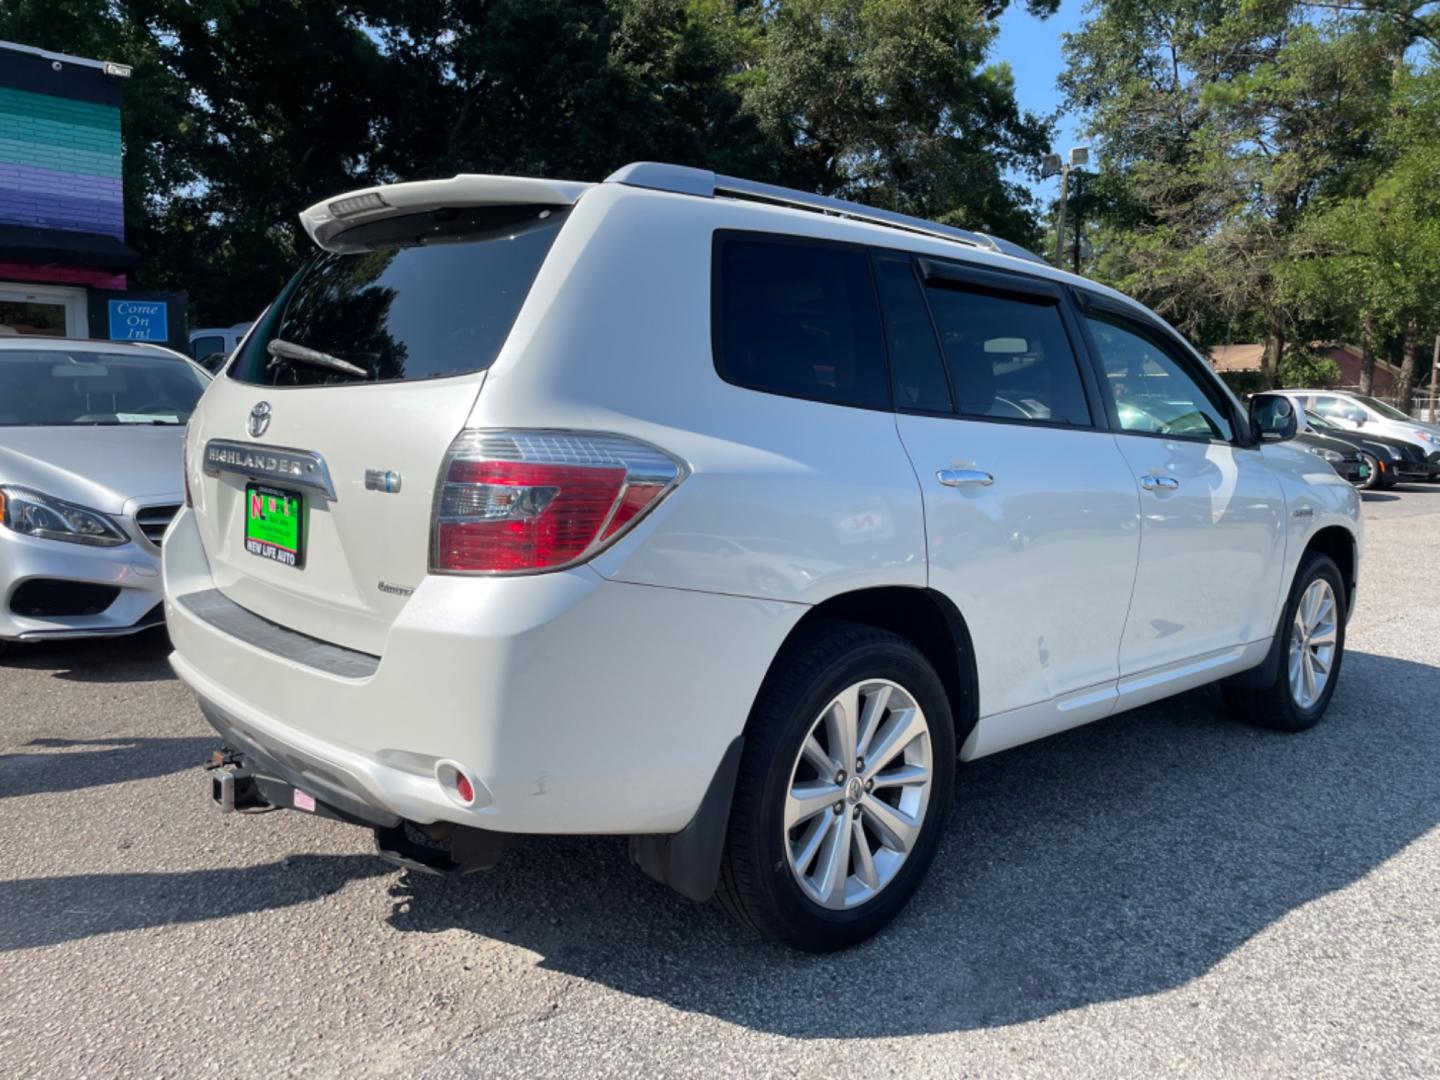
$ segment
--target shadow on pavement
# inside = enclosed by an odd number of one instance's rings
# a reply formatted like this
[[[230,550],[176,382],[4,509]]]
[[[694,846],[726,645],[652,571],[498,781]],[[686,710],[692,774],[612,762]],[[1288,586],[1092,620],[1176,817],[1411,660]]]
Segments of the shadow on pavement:
[[[622,839],[543,839],[521,844],[495,871],[455,881],[397,874],[389,923],[404,933],[458,929],[532,950],[545,968],[754,1029],[803,1038],[889,1036],[1001,1026],[1042,1018],[1076,1007],[1166,991],[1199,977],[1289,912],[1359,880],[1440,822],[1440,786],[1433,781],[1440,740],[1428,703],[1440,698],[1440,668],[1366,654],[1350,654],[1328,719],[1313,732],[1285,737],[1225,721],[1217,691],[1200,691],[962,767],[960,794],[935,866],[907,912],[881,936],[847,953],[813,958],[747,938],[714,909],[686,902],[629,867]],[[254,867],[169,873],[97,874],[0,882],[0,949],[28,948],[133,929],[221,918],[306,903],[355,880],[394,872],[372,857],[314,855]],[[182,738],[157,757],[178,768],[198,755]]]
[[[66,681],[94,683],[131,683],[167,681],[175,678],[167,661],[172,648],[162,627],[125,637],[30,643],[16,642],[0,656],[0,669],[23,669],[53,672],[55,678]]]
[[[964,766],[949,831],[928,881],[891,929],[854,951],[825,957],[805,956],[747,939],[715,910],[686,903],[626,865],[622,840],[562,839],[531,842],[512,852],[496,871],[452,882],[420,877],[398,879],[392,924],[400,930],[430,932],[459,928],[535,950],[548,968],[737,1024],[796,1037],[874,1037],[980,1028],[1038,1019],[1079,1006],[1165,991],[1202,975],[1288,912],[1356,881],[1440,822],[1440,786],[1433,781],[1440,737],[1426,704],[1440,698],[1440,668],[1366,654],[1350,654],[1330,715],[1314,732],[1285,737],[1225,721],[1218,692],[1204,690]]]
[[[360,855],[336,856],[303,855],[253,867],[189,872],[104,874],[0,881],[0,951],[33,948],[101,935],[168,925],[191,923],[301,904],[335,892],[352,880],[391,872],[380,860]]]
[[[49,749],[55,752],[0,754],[0,799],[50,792],[61,792],[155,777],[189,768],[198,768],[208,753],[219,744],[214,737],[134,737],[116,736],[93,739],[39,738],[26,743],[25,747]]]

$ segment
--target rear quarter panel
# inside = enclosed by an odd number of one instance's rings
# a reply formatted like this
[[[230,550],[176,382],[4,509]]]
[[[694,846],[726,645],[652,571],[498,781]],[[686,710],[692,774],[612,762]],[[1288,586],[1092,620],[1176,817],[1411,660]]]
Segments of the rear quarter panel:
[[[692,473],[658,509],[592,565],[614,580],[813,604],[840,593],[876,585],[925,585],[924,517],[917,482],[889,412],[846,408],[755,392],[726,383],[716,373],[711,352],[711,246],[715,229],[744,228],[796,232],[789,215],[778,221],[766,207],[602,185],[583,196],[536,282],[504,354],[492,368],[469,421],[470,426],[565,428],[618,432],[648,441],[684,459]]]

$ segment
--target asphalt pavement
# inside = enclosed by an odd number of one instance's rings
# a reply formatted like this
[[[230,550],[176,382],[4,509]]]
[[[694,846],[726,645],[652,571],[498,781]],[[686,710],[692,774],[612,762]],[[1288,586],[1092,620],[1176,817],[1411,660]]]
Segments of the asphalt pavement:
[[[1341,681],[1327,720],[1299,737],[1256,731],[1226,720],[1216,691],[1204,690],[964,766],[946,838],[927,882],[898,923],[865,946],[826,958],[803,956],[747,938],[714,909],[685,902],[631,868],[619,838],[533,840],[511,851],[495,871],[452,882],[408,875],[371,857],[367,833],[293,812],[223,816],[211,809],[198,763],[215,744],[186,690],[169,674],[163,633],[123,641],[28,648],[0,657],[0,1077],[176,1077],[839,1076],[1440,1076],[1440,484],[1366,497],[1368,551]]]

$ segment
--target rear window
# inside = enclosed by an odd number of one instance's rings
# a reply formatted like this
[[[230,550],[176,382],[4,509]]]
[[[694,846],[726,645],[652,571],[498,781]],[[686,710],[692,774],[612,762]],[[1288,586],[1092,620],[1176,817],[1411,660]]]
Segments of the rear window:
[[[717,371],[727,382],[762,392],[861,408],[888,409],[890,405],[884,337],[867,253],[858,247],[778,238],[746,233],[720,232],[715,241],[714,355]]]
[[[508,206],[446,209],[359,225],[335,239],[341,250],[323,252],[309,261],[280,294],[229,369],[230,377],[256,385],[299,386],[421,380],[473,373],[489,368],[498,354],[567,213],[559,207]]]

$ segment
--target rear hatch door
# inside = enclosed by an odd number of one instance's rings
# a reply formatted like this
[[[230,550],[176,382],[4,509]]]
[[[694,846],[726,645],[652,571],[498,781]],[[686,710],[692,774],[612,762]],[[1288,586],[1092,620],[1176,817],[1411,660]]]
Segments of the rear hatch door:
[[[392,213],[327,237],[327,246],[297,274],[242,344],[226,373],[217,379],[192,421],[191,452],[202,456],[203,476],[195,497],[197,518],[216,585],[229,598],[257,615],[318,638],[379,656],[390,626],[427,570],[434,488],[447,448],[462,427],[566,215],[565,206],[509,203]]]

